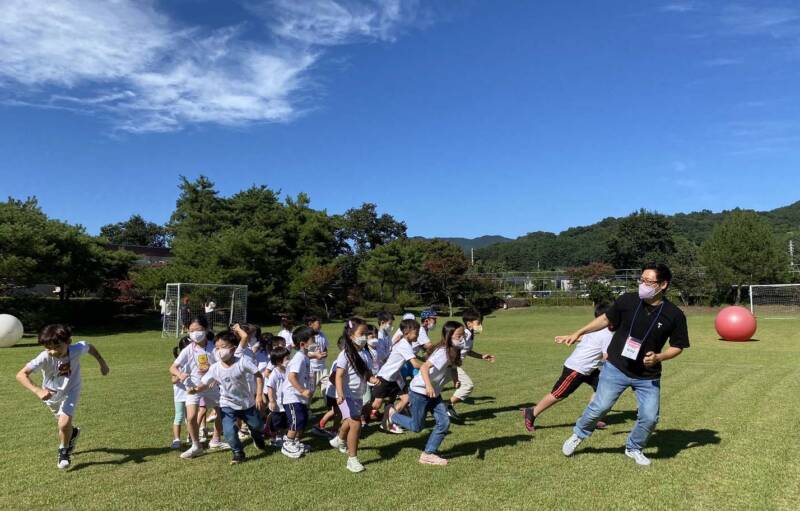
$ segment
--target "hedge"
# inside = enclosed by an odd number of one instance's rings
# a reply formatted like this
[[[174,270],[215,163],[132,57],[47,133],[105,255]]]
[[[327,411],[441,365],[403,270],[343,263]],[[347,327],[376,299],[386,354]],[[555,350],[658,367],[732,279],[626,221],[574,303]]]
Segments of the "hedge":
[[[51,323],[64,323],[74,327],[83,327],[100,326],[119,323],[122,315],[133,316],[140,315],[143,311],[142,307],[119,303],[111,300],[94,298],[75,298],[64,301],[53,298],[27,297],[0,297],[0,313],[10,314],[20,319],[27,332],[34,332]]]

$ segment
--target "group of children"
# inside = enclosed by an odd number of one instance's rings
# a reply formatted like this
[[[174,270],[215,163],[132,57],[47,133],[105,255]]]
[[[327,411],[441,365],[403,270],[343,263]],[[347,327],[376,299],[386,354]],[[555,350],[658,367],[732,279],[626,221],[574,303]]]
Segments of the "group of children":
[[[421,325],[411,314],[405,315],[393,335],[393,314],[379,313],[376,327],[357,317],[347,319],[338,342],[338,356],[328,369],[327,362],[329,346],[318,317],[309,316],[295,329],[285,320],[278,335],[263,333],[255,324],[235,325],[229,330],[213,334],[204,315],[190,320],[187,334],[173,351],[175,359],[169,370],[172,378],[175,412],[172,449],[182,449],[181,426],[186,422],[190,447],[179,455],[187,460],[203,454],[205,442],[211,450],[231,449],[233,465],[245,461],[243,440],[249,437],[259,450],[277,447],[289,458],[300,458],[311,449],[300,441],[309,421],[310,403],[319,388],[328,408],[310,432],[328,438],[330,446],[347,455],[346,469],[356,473],[365,470],[357,456],[362,427],[374,420],[380,420],[380,429],[388,433],[420,432],[430,411],[436,423],[418,460],[421,464],[446,465],[448,461],[436,454],[452,420],[460,420],[454,406],[468,397],[475,386],[462,364],[468,356],[494,363],[496,357],[474,351],[475,335],[482,331],[482,316],[475,310],[464,311],[462,322],[446,321],[435,343],[436,314],[429,310],[421,313]],[[80,430],[72,424],[81,389],[80,358],[87,352],[97,360],[104,376],[110,369],[95,347],[83,341],[73,344],[70,328],[56,324],[43,328],[37,341],[46,349],[19,371],[16,379],[39,397],[56,417],[58,424],[58,468],[68,469]],[[571,394],[582,382],[596,388],[601,361],[612,336],[608,329],[585,336],[565,363],[562,375],[551,390],[535,407],[523,409],[526,429],[533,432],[535,421],[543,411]],[[442,399],[443,386],[450,379],[456,389],[448,401]],[[29,376],[40,369],[44,377],[38,387]],[[214,422],[210,440],[206,436],[206,422]],[[339,421],[338,429],[328,429],[328,423]],[[598,306],[594,315],[604,314],[605,306]]]

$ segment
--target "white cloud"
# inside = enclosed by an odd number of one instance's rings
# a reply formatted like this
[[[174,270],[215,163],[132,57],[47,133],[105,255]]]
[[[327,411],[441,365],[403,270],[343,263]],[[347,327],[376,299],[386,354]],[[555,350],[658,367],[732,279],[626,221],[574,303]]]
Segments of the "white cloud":
[[[660,10],[666,12],[681,13],[685,13],[695,11],[696,7],[692,3],[686,2],[676,2],[663,5],[660,8]]]
[[[291,120],[304,110],[303,99],[313,80],[309,73],[322,55],[320,47],[366,39],[393,40],[399,25],[409,20],[413,9],[400,0],[384,2],[316,0],[308,3],[277,0],[250,6],[270,17],[272,44],[245,39],[241,26],[213,30],[184,26],[155,9],[154,4],[145,0],[50,0],[43,2],[0,0],[0,86],[7,104],[60,108],[110,116],[117,128],[131,132],[174,131],[191,124],[210,123],[235,126],[263,122],[281,122]]]
[[[737,4],[725,6],[720,16],[720,20],[726,32],[735,35],[765,35],[777,38],[788,36],[795,36],[800,34],[800,10],[796,8],[779,7],[763,5],[756,6]]]

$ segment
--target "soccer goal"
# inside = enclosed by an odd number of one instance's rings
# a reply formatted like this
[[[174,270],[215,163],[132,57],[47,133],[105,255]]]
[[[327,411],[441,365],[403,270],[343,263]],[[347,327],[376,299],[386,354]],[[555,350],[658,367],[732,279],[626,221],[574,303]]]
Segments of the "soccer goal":
[[[210,330],[218,331],[227,328],[230,324],[247,322],[247,285],[206,284],[190,283],[167,283],[165,297],[165,308],[162,320],[162,337],[179,337],[187,331],[190,322],[194,317],[204,316],[208,321]]]
[[[749,288],[750,308],[752,313],[757,316],[764,318],[795,318],[800,317],[800,284],[773,284],[769,285],[751,285]]]

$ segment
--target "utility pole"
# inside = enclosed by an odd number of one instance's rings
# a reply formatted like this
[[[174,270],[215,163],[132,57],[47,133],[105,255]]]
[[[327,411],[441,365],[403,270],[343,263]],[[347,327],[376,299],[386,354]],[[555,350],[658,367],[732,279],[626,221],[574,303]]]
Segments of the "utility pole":
[[[471,250],[471,266],[474,266],[474,247],[472,247]]]
[[[794,250],[793,241],[791,238],[789,241],[789,249],[790,263],[790,267],[794,268]]]

